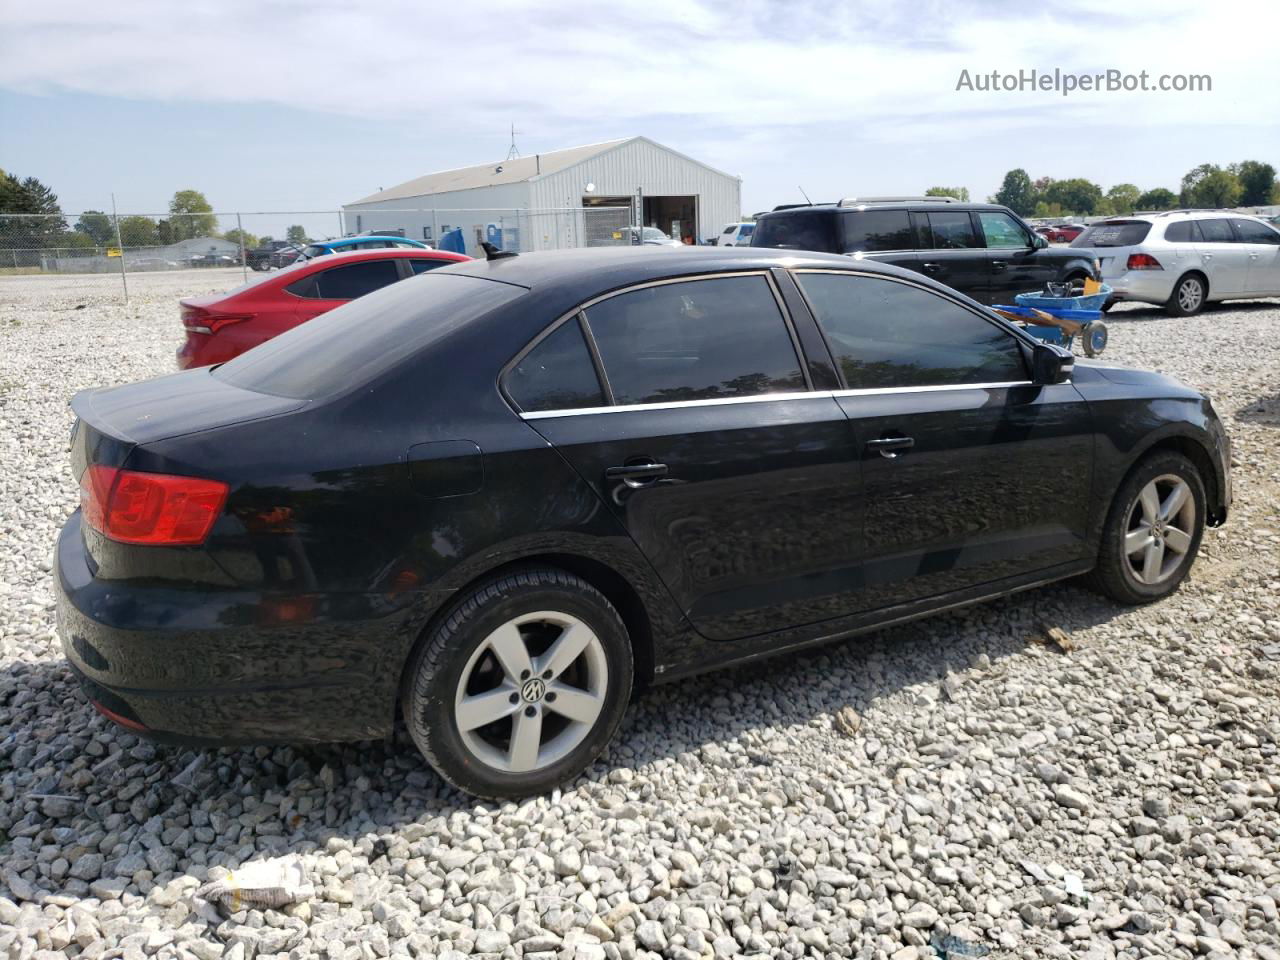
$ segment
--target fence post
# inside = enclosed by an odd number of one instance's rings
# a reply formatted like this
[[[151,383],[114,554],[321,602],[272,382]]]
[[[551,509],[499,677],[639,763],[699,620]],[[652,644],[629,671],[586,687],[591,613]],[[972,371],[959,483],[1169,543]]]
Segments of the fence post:
[[[437,211],[434,207],[432,210],[432,231],[433,239],[432,243],[435,249],[441,249],[441,239],[439,232],[437,215]]]
[[[342,211],[340,209],[337,213],[339,224],[338,237],[343,237],[345,228]]]
[[[122,284],[125,304],[127,305],[129,301],[126,272],[126,266],[123,246],[115,200],[114,193],[112,195],[113,219],[117,241],[117,248],[120,254],[121,272]]]
[[[242,273],[243,279],[247,284],[247,270],[243,227],[242,229],[241,214],[236,212],[237,228],[240,250],[240,256],[242,267]]]

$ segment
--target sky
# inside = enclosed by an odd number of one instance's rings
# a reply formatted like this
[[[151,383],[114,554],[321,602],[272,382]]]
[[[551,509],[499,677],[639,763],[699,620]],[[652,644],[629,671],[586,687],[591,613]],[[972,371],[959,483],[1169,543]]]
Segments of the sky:
[[[109,209],[113,192],[120,212],[162,213],[175,190],[198,188],[219,211],[324,211],[429,172],[505,158],[513,125],[522,155],[641,134],[741,178],[744,213],[802,200],[922,192],[930,186],[967,187],[976,200],[996,192],[1006,170],[1022,166],[1033,178],[1082,176],[1108,187],[1123,182],[1176,189],[1183,174],[1197,164],[1259,159],[1280,168],[1280,87],[1274,71],[1280,16],[1277,0],[1206,4],[1201,0],[961,0],[912,2],[816,0],[616,0],[576,3],[295,0],[123,0],[119,2],[0,0],[0,170],[38,177],[57,192],[64,210]],[[1076,73],[1208,74],[1211,91],[1177,92],[956,89],[993,70]],[[298,217],[246,217],[247,230],[277,232]],[[338,218],[318,214],[303,221],[316,233]]]

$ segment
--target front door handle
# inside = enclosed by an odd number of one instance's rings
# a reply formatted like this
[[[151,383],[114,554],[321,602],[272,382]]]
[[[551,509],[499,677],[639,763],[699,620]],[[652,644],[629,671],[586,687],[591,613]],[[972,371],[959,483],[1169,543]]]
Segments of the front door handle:
[[[914,447],[914,439],[910,437],[888,437],[875,440],[867,441],[866,445],[867,449],[879,452],[881,456],[887,459],[896,459],[901,452]]]
[[[999,260],[995,260],[990,263],[994,272],[1003,272],[1007,266],[1007,261]]]
[[[940,264],[933,262],[927,262],[922,264],[923,271],[932,273],[940,270]]]
[[[620,480],[628,486],[634,488],[645,486],[647,482],[667,475],[669,467],[665,464],[648,461],[618,466],[608,467],[605,471],[605,479],[615,481]]]

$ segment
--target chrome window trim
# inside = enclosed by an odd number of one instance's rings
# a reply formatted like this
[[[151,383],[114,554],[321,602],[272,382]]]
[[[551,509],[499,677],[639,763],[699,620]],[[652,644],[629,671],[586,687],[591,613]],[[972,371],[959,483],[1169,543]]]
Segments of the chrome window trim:
[[[936,385],[889,388],[846,389],[830,391],[812,391],[759,394],[742,397],[721,397],[695,400],[646,403],[518,413],[523,420],[547,419],[582,415],[656,411],[737,404],[768,402],[782,402],[806,399],[832,399],[848,397],[975,390],[1007,389],[1035,385],[1032,380],[949,385]]]

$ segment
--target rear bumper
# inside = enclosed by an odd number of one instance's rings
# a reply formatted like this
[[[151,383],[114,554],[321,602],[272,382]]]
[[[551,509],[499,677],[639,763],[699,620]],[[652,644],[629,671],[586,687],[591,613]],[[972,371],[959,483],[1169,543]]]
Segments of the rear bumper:
[[[127,728],[163,740],[215,744],[343,741],[379,738],[391,731],[400,672],[416,634],[403,611],[394,616],[358,620],[311,612],[325,610],[326,598],[313,598],[306,622],[280,623],[281,598],[246,590],[191,589],[95,578],[85,549],[77,511],[63,527],[54,556],[58,631],[64,652],[96,709]]]
[[[1113,299],[1119,301],[1129,301],[1163,304],[1171,297],[1175,277],[1171,271],[1151,270],[1131,270],[1114,277],[1104,277],[1103,281],[1113,288]]]

